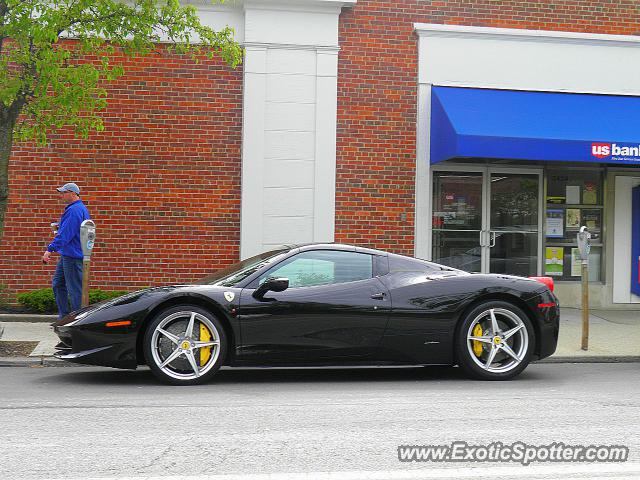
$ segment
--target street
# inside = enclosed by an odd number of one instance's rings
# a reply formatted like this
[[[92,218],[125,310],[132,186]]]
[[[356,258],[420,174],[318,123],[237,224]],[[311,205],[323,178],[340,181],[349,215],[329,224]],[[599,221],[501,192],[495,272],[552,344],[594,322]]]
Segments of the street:
[[[389,472],[368,478],[420,478],[419,473],[456,471],[458,479],[468,464],[399,462],[398,445],[432,445],[463,441],[474,444],[523,442],[538,445],[560,442],[573,445],[627,445],[630,450],[629,461],[623,464],[567,464],[539,463],[524,468],[515,463],[492,465],[477,463],[479,479],[491,468],[494,475],[503,468],[519,472],[540,473],[536,478],[557,478],[560,471],[563,478],[599,478],[596,472],[615,472],[618,478],[637,478],[640,473],[640,369],[637,364],[533,364],[513,382],[482,382],[466,380],[458,369],[428,368],[287,369],[223,370],[212,383],[197,387],[170,387],[158,384],[148,370],[124,371],[90,367],[0,368],[1,449],[0,474],[1,479],[53,478],[58,479],[189,476],[235,474],[274,474],[335,471],[335,478],[364,476],[364,472]]]

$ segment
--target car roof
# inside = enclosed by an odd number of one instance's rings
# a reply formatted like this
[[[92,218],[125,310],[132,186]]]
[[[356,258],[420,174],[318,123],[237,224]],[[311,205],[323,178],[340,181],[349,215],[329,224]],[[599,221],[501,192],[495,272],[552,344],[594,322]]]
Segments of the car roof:
[[[297,250],[297,252],[316,250],[331,250],[354,251],[392,258],[401,258],[433,266],[445,270],[458,270],[458,269],[426,260],[405,255],[397,254],[381,250],[364,247],[359,247],[352,245],[339,243],[325,242],[317,242],[315,243],[307,243],[303,244],[285,245],[290,251]]]
[[[376,255],[387,256],[387,252],[380,250],[363,247],[357,247],[353,245],[339,243],[323,242],[316,243],[311,243],[291,245],[285,246],[292,249],[299,249],[299,251],[320,250],[324,249],[331,250],[354,251]]]

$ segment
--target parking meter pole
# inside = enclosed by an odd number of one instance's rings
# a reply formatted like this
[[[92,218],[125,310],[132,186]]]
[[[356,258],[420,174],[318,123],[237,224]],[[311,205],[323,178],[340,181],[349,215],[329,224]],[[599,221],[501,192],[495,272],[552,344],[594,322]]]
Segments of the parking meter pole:
[[[581,350],[588,350],[589,328],[589,302],[588,279],[588,260],[583,260],[581,266],[582,282],[582,331]]]
[[[86,256],[83,260],[83,265],[82,288],[82,295],[81,304],[82,308],[89,306],[89,286],[90,264],[90,260]]]
[[[81,303],[82,308],[89,306],[89,286],[90,264],[90,258],[96,238],[96,228],[95,223],[91,220],[84,220],[80,227],[80,237],[83,256],[82,296]]]
[[[590,251],[590,243],[591,235],[585,226],[582,226],[577,236],[578,249],[581,257],[582,295],[582,330],[581,349],[586,351],[588,348],[589,326],[589,305],[588,282],[588,258]]]

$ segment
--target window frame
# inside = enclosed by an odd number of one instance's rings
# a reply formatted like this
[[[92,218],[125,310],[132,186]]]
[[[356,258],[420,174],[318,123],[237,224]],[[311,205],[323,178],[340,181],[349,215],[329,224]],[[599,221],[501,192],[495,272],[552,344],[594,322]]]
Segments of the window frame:
[[[384,256],[366,252],[352,250],[332,249],[322,248],[320,249],[306,250],[298,251],[287,257],[269,268],[266,272],[258,274],[255,278],[250,281],[246,288],[256,289],[260,285],[259,280],[264,276],[265,279],[274,276],[269,274],[278,268],[284,263],[300,255],[312,252],[319,252],[323,251],[332,252],[341,252],[368,256],[371,261],[371,277],[367,278],[342,282],[336,282],[324,284],[301,286],[292,286],[286,290],[293,289],[326,287],[370,280],[379,277],[378,270],[383,264],[376,259]]]
[[[581,276],[570,275],[571,271],[571,250],[578,247],[575,238],[567,239],[566,212],[567,208],[579,209],[583,218],[584,211],[600,211],[599,239],[591,241],[592,251],[599,250],[600,256],[596,275],[593,265],[589,269],[590,283],[603,285],[606,281],[607,256],[607,225],[609,213],[608,208],[608,177],[609,169],[607,165],[594,166],[574,164],[545,166],[544,171],[544,197],[545,201],[543,215],[545,225],[542,234],[543,245],[540,255],[543,261],[542,274],[545,274],[544,258],[548,247],[560,247],[564,248],[563,257],[563,275],[553,276],[555,283],[581,283]],[[573,177],[568,184],[583,181],[590,175],[599,176],[597,187],[600,191],[596,204],[567,204],[565,198],[565,203],[548,203],[550,176],[562,174]],[[546,224],[547,213],[549,209],[563,209],[564,237],[560,238],[547,237]],[[584,201],[582,188],[580,194],[580,202]],[[579,173],[575,173],[575,166],[580,168]],[[576,231],[571,230],[575,236]]]

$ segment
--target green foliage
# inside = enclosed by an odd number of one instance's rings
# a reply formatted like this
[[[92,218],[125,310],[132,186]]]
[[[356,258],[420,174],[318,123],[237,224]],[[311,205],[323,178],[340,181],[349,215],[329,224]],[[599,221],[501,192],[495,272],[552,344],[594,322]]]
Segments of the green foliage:
[[[102,131],[103,125],[98,113],[106,107],[106,91],[103,87],[105,82],[112,81],[123,75],[122,62],[125,56],[147,55],[155,51],[159,41],[170,41],[168,49],[178,54],[189,55],[196,62],[204,56],[211,57],[218,55],[234,68],[242,60],[242,49],[233,38],[234,32],[229,27],[216,31],[201,24],[194,5],[181,5],[179,0],[26,0],[0,0],[0,127],[13,127],[16,139],[34,139],[41,143],[46,142],[48,132],[67,125],[75,127],[76,134],[86,138],[91,130]],[[63,42],[70,37],[77,39],[75,43]],[[21,112],[21,120],[15,123]]]
[[[52,313],[56,311],[56,306],[52,288],[45,288],[37,290],[23,293],[17,295],[17,301],[29,310],[41,313]]]
[[[44,288],[36,290],[22,293],[17,295],[17,301],[29,310],[39,313],[56,313],[57,309],[52,288]],[[104,291],[99,289],[89,290],[89,304],[92,304],[118,297],[127,293],[126,291]]]

